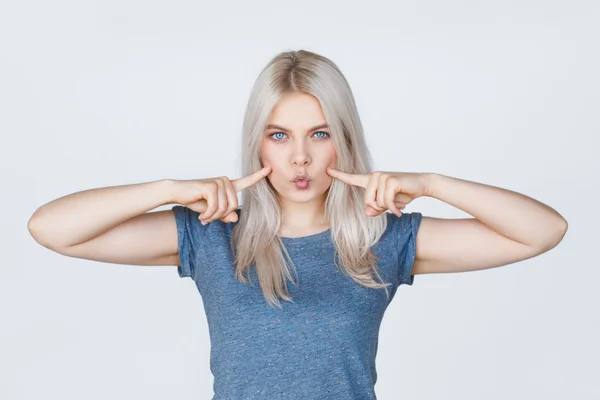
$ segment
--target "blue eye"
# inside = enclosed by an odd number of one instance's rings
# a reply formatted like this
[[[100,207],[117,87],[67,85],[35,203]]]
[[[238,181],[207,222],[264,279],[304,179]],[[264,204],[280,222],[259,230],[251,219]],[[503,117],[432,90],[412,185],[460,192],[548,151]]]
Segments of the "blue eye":
[[[283,132],[275,132],[269,135],[274,141],[283,141],[280,139],[275,139],[275,135],[281,134],[285,135],[285,133]],[[322,133],[326,135],[327,136],[323,136],[319,137],[319,140],[322,140],[330,136],[331,135],[327,132],[322,131],[318,131],[314,133],[316,134],[315,135],[319,133]]]

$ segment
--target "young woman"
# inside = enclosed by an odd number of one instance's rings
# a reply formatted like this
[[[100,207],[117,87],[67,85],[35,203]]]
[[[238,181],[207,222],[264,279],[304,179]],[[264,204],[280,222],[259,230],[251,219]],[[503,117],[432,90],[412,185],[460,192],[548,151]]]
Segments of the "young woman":
[[[201,294],[209,326],[215,399],[375,399],[375,360],[380,322],[399,285],[412,285],[416,274],[470,271],[501,266],[536,256],[558,245],[567,230],[567,222],[553,209],[520,193],[437,174],[372,171],[370,157],[351,89],[338,67],[326,57],[303,50],[284,52],[273,58],[260,74],[252,90],[243,125],[243,178],[230,181],[227,177],[187,180],[168,180],[82,191],[50,202],[36,211],[28,226],[38,243],[67,256],[113,263],[143,265],[174,265],[180,276],[192,278]],[[459,208],[475,218],[443,219],[402,212],[411,200],[427,195]],[[175,203],[170,211],[147,212],[159,206]],[[238,207],[237,192],[242,191],[243,207]]]

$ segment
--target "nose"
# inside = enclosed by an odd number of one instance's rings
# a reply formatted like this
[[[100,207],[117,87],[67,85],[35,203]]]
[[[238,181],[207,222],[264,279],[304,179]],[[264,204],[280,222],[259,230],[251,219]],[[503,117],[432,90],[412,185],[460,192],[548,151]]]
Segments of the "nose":
[[[305,158],[294,158],[292,164],[297,167],[301,167],[306,165],[309,163],[307,159]]]
[[[310,158],[308,153],[306,144],[301,142],[294,146],[292,158],[292,163],[295,167],[304,166],[310,162]]]

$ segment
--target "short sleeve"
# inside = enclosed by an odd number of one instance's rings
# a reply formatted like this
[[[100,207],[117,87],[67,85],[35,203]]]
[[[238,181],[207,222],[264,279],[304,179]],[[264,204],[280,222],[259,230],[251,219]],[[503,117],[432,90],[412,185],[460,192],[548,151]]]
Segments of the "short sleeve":
[[[178,245],[180,264],[177,268],[178,273],[181,278],[189,277],[194,279],[198,256],[198,252],[202,250],[200,248],[201,238],[204,233],[204,227],[200,222],[199,218],[199,213],[185,206],[180,205],[176,205],[172,207],[175,217],[177,229]]]
[[[398,251],[398,279],[399,285],[405,284],[409,285],[413,285],[414,280],[413,269],[416,253],[416,239],[418,231],[422,218],[422,214],[417,211],[412,213],[403,213],[400,217],[396,217],[394,228],[394,235],[396,242],[396,247]]]

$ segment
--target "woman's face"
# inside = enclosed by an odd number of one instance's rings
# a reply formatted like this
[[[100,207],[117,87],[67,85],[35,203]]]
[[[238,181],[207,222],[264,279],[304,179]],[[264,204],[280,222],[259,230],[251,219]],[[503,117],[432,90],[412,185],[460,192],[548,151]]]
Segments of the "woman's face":
[[[262,140],[261,149],[263,164],[271,164],[272,171],[267,178],[281,196],[296,202],[305,202],[322,197],[332,183],[333,178],[326,173],[326,168],[330,166],[336,168],[336,154],[327,124],[319,102],[314,96],[304,93],[295,92],[286,94],[272,111]],[[304,174],[308,176],[308,183],[298,184],[293,182],[295,176]]]

